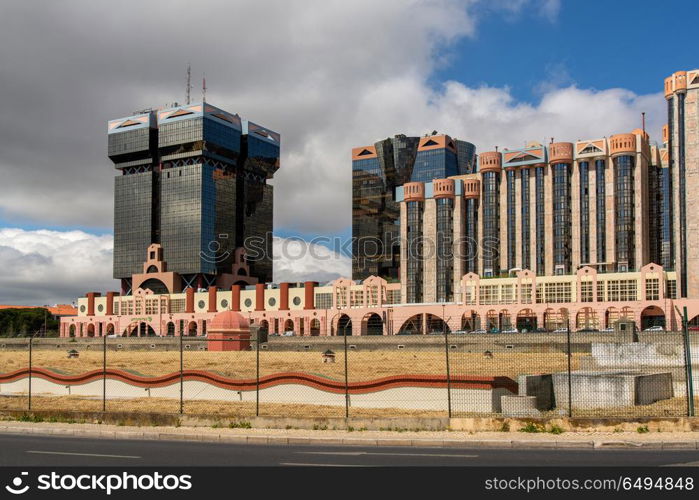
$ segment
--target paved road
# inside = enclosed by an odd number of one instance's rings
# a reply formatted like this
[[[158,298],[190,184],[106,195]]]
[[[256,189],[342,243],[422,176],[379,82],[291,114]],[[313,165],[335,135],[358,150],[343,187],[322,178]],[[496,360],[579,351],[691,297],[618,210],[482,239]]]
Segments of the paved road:
[[[575,465],[611,466],[616,465],[641,466],[672,465],[699,465],[699,450],[657,450],[641,449],[605,450],[470,449],[310,446],[290,446],[252,445],[167,441],[107,440],[67,437],[28,436],[4,434],[0,436],[0,466],[186,466],[199,465],[250,466],[294,466],[313,465],[329,467],[334,466],[413,466],[417,465],[450,466],[508,465],[517,466],[552,465],[556,466]]]

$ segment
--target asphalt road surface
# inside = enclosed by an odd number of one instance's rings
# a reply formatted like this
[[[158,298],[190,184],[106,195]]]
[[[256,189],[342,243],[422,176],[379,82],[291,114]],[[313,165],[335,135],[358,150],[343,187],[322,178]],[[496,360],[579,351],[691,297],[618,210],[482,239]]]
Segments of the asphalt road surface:
[[[0,466],[253,466],[464,466],[612,466],[617,465],[634,466],[682,465],[699,467],[699,450],[600,449],[461,449],[394,447],[354,447],[291,445],[251,445],[172,441],[125,440],[32,436],[2,434],[0,438]]]

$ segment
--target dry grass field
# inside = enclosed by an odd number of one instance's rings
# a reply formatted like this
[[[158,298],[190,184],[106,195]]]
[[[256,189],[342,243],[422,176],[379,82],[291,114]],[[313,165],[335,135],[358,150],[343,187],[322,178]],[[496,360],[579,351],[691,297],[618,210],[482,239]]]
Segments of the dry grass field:
[[[516,380],[519,374],[548,373],[567,370],[567,356],[562,353],[530,353],[496,352],[489,358],[480,353],[450,352],[450,370],[453,375],[506,376]],[[350,352],[348,356],[349,381],[363,381],[395,375],[444,375],[446,370],[445,356],[443,352],[402,350],[398,351],[366,351]],[[319,352],[260,351],[260,377],[284,372],[302,372],[344,381],[344,357],[342,352],[336,353],[336,363],[323,363]],[[256,378],[256,352],[228,352],[184,351],[184,369],[209,371],[232,378]],[[126,370],[142,376],[160,376],[178,371],[180,366],[179,351],[107,351],[107,364],[109,368]],[[78,358],[69,359],[65,351],[36,350],[33,354],[33,366],[49,369],[65,374],[77,375],[92,370],[101,370],[103,365],[103,353],[98,351],[81,351]],[[23,352],[2,351],[0,355],[0,374],[28,367],[28,356]],[[574,354],[572,360],[572,368],[577,369],[581,358],[586,355]]]
[[[225,402],[194,400],[184,400],[184,413],[192,415],[208,415],[213,417],[250,418],[255,416],[256,406],[254,402]],[[331,406],[300,404],[289,404],[260,402],[260,416],[315,417],[345,417],[345,406]],[[146,413],[179,413],[179,399],[154,398],[120,399],[107,400],[106,408],[108,412]],[[32,396],[32,410],[102,412],[102,400],[75,396]],[[447,411],[409,410],[398,408],[384,408],[378,409],[350,408],[350,417],[446,417]],[[17,397],[0,397],[0,410],[27,410],[28,401],[25,396]]]

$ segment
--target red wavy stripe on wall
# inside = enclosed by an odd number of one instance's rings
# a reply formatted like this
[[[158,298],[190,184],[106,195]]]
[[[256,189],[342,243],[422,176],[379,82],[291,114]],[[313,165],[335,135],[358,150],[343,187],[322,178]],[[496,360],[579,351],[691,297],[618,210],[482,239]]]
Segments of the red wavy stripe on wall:
[[[76,375],[64,375],[42,368],[32,368],[31,376],[64,385],[78,385],[100,380],[105,376],[111,380],[115,380],[139,387],[148,388],[163,387],[180,382],[180,372],[174,372],[163,376],[149,377],[140,376],[121,370],[108,369],[106,373],[101,370],[95,370]],[[349,383],[349,392],[353,394],[371,393],[393,388],[406,387],[447,388],[447,379],[443,376],[417,375],[400,375],[365,381]],[[261,389],[286,384],[298,384],[333,393],[344,393],[345,387],[342,382],[304,373],[286,372],[261,377],[258,384]],[[204,382],[220,388],[239,391],[254,391],[258,385],[256,379],[231,379],[211,372],[195,370],[184,370],[182,376],[183,380]],[[503,388],[517,393],[517,383],[508,377],[453,376],[450,381],[453,389],[490,389]],[[25,368],[10,373],[0,374],[0,383],[14,382],[29,376],[29,369]]]

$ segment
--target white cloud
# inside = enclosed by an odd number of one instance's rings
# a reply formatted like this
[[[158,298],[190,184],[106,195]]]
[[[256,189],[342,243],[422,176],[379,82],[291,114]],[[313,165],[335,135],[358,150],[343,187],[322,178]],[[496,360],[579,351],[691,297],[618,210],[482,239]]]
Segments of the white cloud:
[[[321,282],[327,282],[340,277],[351,277],[351,259],[331,250],[324,246],[297,239],[287,239],[275,237],[273,241],[274,273],[274,279],[278,282],[286,281],[291,282],[311,280]]]
[[[111,279],[113,239],[111,235],[96,235],[78,231],[58,231],[40,230],[28,231],[20,229],[5,228],[0,230],[0,304],[39,305],[69,302],[89,291],[103,291],[116,289],[117,282]]]
[[[119,283],[111,278],[113,239],[111,235],[95,235],[80,231],[25,230],[12,228],[0,229],[0,304],[35,305],[69,303],[89,291],[105,292],[119,289]],[[348,277],[351,273],[351,259],[334,252],[323,246],[292,239],[274,238],[273,249],[276,281],[294,281],[311,280],[326,282],[341,276]]]

